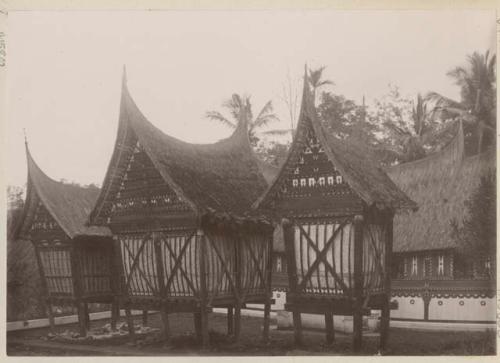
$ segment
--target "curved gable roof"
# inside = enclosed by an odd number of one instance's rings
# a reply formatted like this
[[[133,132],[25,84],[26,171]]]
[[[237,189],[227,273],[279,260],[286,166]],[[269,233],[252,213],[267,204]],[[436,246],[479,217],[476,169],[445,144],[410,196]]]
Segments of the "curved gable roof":
[[[86,188],[78,186],[55,181],[46,175],[35,162],[30,153],[26,144],[26,149],[28,169],[28,194],[35,192],[45,207],[66,234],[71,238],[84,235],[91,236],[110,236],[111,234],[109,229],[105,227],[86,226],[87,219],[93,207],[99,193],[99,189],[95,187],[90,187]],[[26,203],[25,208],[30,208]]]
[[[194,144],[185,142],[166,134],[149,122],[137,106],[129,93],[125,76],[123,80],[119,122],[119,130],[131,129],[161,175],[170,187],[199,214],[211,211],[233,213],[237,215],[243,214],[249,210],[252,204],[265,189],[267,184],[263,176],[256,157],[249,144],[247,126],[245,122],[240,122],[238,127],[230,137],[212,144]],[[109,173],[113,173],[113,164],[119,161],[113,156],[96,209],[93,213],[97,213],[98,205],[103,202],[112,181]],[[118,140],[114,150],[116,154],[119,147]]]
[[[456,240],[452,236],[452,230],[451,221],[456,221],[460,227],[469,213],[465,202],[479,185],[481,177],[495,170],[495,149],[488,150],[479,155],[464,157],[464,136],[462,126],[459,122],[457,134],[451,142],[440,151],[419,160],[394,166],[388,169],[388,173],[392,180],[406,193],[419,204],[419,210],[411,215],[401,214],[396,216],[394,222],[394,252],[407,252],[453,248],[457,246]]]
[[[352,139],[346,140],[340,140],[326,131],[318,119],[312,94],[308,84],[307,67],[305,73],[301,109],[295,137],[289,152],[288,159],[282,166],[280,173],[276,176],[272,184],[254,206],[258,209],[277,187],[290,159],[291,155],[301,142],[300,138],[305,133],[300,130],[307,127],[307,123],[310,122],[317,137],[324,149],[326,154],[351,187],[368,206],[375,205],[382,208],[401,209],[416,209],[417,205],[403,192],[393,182],[375,160],[370,157],[369,153],[365,152],[363,147]]]

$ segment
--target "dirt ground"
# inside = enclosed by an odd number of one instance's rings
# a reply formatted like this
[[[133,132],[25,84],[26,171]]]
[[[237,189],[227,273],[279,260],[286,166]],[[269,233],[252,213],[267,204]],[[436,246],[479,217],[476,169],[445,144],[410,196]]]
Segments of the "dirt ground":
[[[351,355],[351,336],[337,333],[335,342],[331,345],[325,345],[325,333],[317,331],[304,331],[304,344],[300,347],[293,344],[293,332],[271,329],[270,342],[266,344],[262,342],[261,337],[263,318],[242,316],[242,329],[240,342],[236,343],[226,335],[226,315],[212,313],[209,320],[211,345],[209,349],[203,350],[195,338],[192,314],[170,314],[171,339],[166,342],[157,334],[148,334],[131,341],[128,336],[110,341],[88,341],[76,343],[62,343],[47,339],[48,329],[34,329],[7,333],[7,354],[13,356],[99,356],[116,355],[120,356],[137,355],[308,355]],[[387,354],[392,355],[494,355],[496,350],[495,332],[424,332],[392,328]],[[378,336],[371,334],[364,337],[362,355],[373,355],[378,353]],[[147,326],[161,328],[159,314],[150,314]],[[61,333],[67,330],[77,330],[76,325],[57,326],[57,332]],[[91,328],[102,327],[107,321],[102,320],[92,322]],[[137,317],[135,322],[140,323],[141,318]]]

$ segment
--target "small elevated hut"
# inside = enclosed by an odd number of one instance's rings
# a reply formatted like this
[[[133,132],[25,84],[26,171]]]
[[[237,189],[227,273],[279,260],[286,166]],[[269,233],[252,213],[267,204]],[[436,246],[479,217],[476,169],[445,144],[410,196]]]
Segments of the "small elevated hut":
[[[293,313],[296,343],[301,344],[301,313],[324,314],[327,331],[327,341],[333,341],[333,315],[354,315],[354,350],[361,348],[362,334],[362,315],[372,309],[382,309],[381,347],[384,348],[388,333],[390,301],[390,274],[393,227],[392,222],[395,211],[400,208],[416,208],[416,204],[405,195],[371,159],[369,155],[353,143],[346,143],[327,133],[318,119],[308,81],[306,69],[300,115],[296,132],[288,157],[276,179],[255,205],[258,210],[272,215],[283,224],[289,288],[285,309]]]
[[[113,304],[113,325],[116,321],[118,312],[114,299],[116,288],[113,277],[112,262],[112,240],[110,231],[107,227],[84,226],[99,193],[99,189],[95,187],[86,188],[55,181],[48,177],[38,166],[33,159],[26,144],[28,171],[27,194],[23,215],[15,236],[31,241],[34,245],[39,271],[45,294],[50,325],[54,328],[53,305],[71,305],[77,307],[81,334],[85,335],[88,328],[88,303],[102,303]]]
[[[264,336],[268,335],[271,287],[272,225],[260,219],[246,216],[252,204],[265,189],[267,185],[249,144],[247,126],[243,120],[230,137],[215,143],[201,145],[186,143],[163,133],[145,118],[132,99],[127,88],[124,73],[117,140],[100,196],[90,217],[91,223],[110,227],[114,235],[117,260],[121,273],[121,303],[127,307],[161,310],[165,332],[168,336],[168,313],[193,312],[195,317],[195,327],[204,345],[208,342],[207,313],[213,307],[228,307],[228,331],[233,332],[233,308],[234,312],[234,333],[237,338],[240,330],[240,309],[247,303],[265,304],[265,318]]]

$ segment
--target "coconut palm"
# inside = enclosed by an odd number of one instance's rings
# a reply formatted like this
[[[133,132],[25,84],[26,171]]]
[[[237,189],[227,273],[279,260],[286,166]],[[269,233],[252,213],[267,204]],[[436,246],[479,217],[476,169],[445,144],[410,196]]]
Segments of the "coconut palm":
[[[279,120],[273,109],[272,101],[268,101],[263,107],[255,118],[253,117],[252,106],[250,100],[250,96],[245,95],[233,94],[231,98],[223,102],[222,106],[228,110],[231,115],[231,120],[218,111],[208,111],[205,115],[209,120],[217,121],[230,128],[235,129],[243,116],[248,126],[249,139],[254,146],[258,140],[257,134],[261,128],[265,127],[271,123]],[[282,135],[289,133],[289,130],[269,130],[271,131],[260,132],[261,134]]]
[[[430,101],[435,102],[434,114],[438,114],[441,118],[454,117],[475,129],[477,136],[478,148],[477,152],[479,153],[483,145],[484,132],[487,130],[494,133],[496,126],[496,76],[495,72],[496,58],[496,54],[490,57],[489,50],[483,55],[475,52],[467,57],[467,67],[460,66],[453,69],[446,74],[454,79],[456,84],[460,87],[461,93],[461,98],[460,102],[445,97],[435,92],[431,92],[425,97]]]
[[[416,103],[413,103],[409,125],[405,126],[394,123],[391,119],[385,120],[384,125],[397,141],[396,144],[401,145],[404,152],[398,157],[407,162],[419,159],[426,155],[424,145],[428,142],[431,137],[435,137],[435,129],[428,117],[427,106],[423,97],[418,93]]]
[[[314,70],[309,69],[309,83],[312,89],[312,91],[313,99],[316,100],[316,91],[320,88],[326,85],[335,85],[332,81],[327,79],[323,79],[323,71],[325,70],[326,66],[322,66]]]

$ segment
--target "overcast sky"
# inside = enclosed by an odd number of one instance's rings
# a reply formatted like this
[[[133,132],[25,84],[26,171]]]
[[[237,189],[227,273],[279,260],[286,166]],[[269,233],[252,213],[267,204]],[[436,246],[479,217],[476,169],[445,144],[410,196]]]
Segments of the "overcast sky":
[[[47,174],[57,180],[62,178],[83,184],[102,183],[115,141],[118,118],[122,66],[126,64],[130,91],[139,107],[151,122],[170,135],[191,142],[212,142],[228,135],[231,131],[202,117],[206,111],[220,108],[220,103],[235,92],[251,94],[255,111],[271,99],[283,122],[273,127],[288,127],[287,115],[279,96],[288,71],[296,79],[301,78],[305,61],[311,66],[326,65],[325,76],[336,83],[332,90],[360,102],[364,94],[369,101],[384,94],[389,83],[397,84],[406,95],[433,90],[458,100],[458,89],[445,74],[448,70],[465,62],[466,54],[495,48],[495,13],[485,11],[390,11],[298,11],[196,12],[192,11],[152,12],[117,12],[10,12],[8,22],[8,126],[7,184],[22,185],[26,182],[26,167],[22,129],[26,130],[31,151],[36,161]]]

